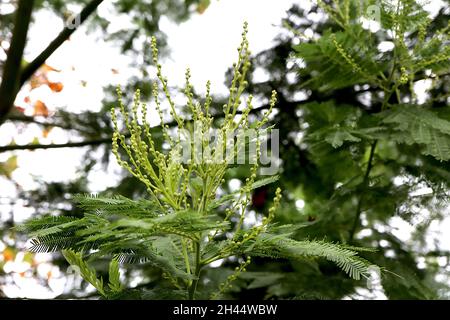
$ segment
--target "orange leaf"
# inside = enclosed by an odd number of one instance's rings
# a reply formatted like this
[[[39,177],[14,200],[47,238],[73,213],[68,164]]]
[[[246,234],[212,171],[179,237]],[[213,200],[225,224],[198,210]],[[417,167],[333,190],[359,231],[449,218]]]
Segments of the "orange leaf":
[[[53,83],[54,82],[49,82],[48,85],[50,89],[54,92],[61,92],[64,86],[63,85],[61,82],[57,82]]]
[[[60,70],[58,70],[46,64],[43,64],[40,69],[41,71],[46,72],[52,71],[56,72],[60,72]]]
[[[46,127],[42,132],[44,138],[47,138],[48,136],[48,135],[52,129],[52,127]]]
[[[36,116],[41,116],[48,117],[49,113],[49,111],[45,104],[45,103],[41,102],[43,101],[37,100],[34,105],[34,113],[32,113]]]
[[[5,261],[10,261],[14,260],[15,256],[15,254],[13,250],[9,248],[6,248],[3,252],[3,256]]]
[[[30,83],[31,89],[34,89],[41,86],[42,85],[42,81],[41,77],[36,76],[32,76],[34,77],[31,77]]]

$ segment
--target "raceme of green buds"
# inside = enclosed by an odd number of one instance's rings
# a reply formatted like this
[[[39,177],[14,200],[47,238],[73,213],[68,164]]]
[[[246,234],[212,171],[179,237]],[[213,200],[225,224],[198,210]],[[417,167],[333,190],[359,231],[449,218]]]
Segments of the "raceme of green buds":
[[[185,75],[186,81],[184,92],[186,103],[185,108],[177,108],[171,96],[167,79],[163,74],[162,67],[159,62],[156,38],[152,38],[151,45],[157,80],[153,85],[153,104],[146,104],[141,102],[139,89],[136,91],[131,109],[129,112],[123,102],[121,89],[117,89],[119,108],[119,112],[114,108],[110,111],[114,125],[113,146],[112,150],[119,164],[126,169],[135,177],[144,183],[150,195],[155,198],[162,207],[177,210],[190,208],[199,212],[205,212],[207,202],[215,197],[231,160],[241,151],[240,146],[234,146],[232,152],[227,152],[227,138],[212,145],[208,134],[213,128],[214,118],[223,117],[222,126],[218,128],[223,137],[232,137],[240,130],[253,129],[256,134],[256,151],[251,160],[252,166],[250,176],[242,189],[244,194],[239,205],[232,208],[239,211],[243,220],[245,208],[249,202],[249,192],[258,172],[258,159],[260,155],[260,138],[257,134],[267,123],[276,101],[276,91],[272,93],[269,108],[254,124],[250,123],[249,116],[253,108],[251,95],[247,99],[242,107],[242,96],[247,85],[246,76],[250,66],[247,33],[247,24],[244,24],[241,43],[238,50],[238,60],[233,65],[234,74],[229,91],[228,103],[223,106],[223,115],[211,116],[210,109],[212,102],[210,81],[206,85],[206,94],[203,103],[195,101],[190,81],[191,73],[188,68]],[[150,128],[147,119],[151,105],[155,108],[161,122],[160,128],[166,145],[170,146],[169,150],[163,152],[156,149],[157,144],[153,136],[154,128]],[[186,161],[182,162],[183,140],[183,132],[192,132],[192,123],[197,126],[191,146],[195,149],[197,143],[204,152],[199,156],[195,153]],[[170,116],[174,120],[175,128],[170,127],[164,120],[164,114],[160,94],[161,93],[168,105]],[[119,127],[119,114],[124,130]]]

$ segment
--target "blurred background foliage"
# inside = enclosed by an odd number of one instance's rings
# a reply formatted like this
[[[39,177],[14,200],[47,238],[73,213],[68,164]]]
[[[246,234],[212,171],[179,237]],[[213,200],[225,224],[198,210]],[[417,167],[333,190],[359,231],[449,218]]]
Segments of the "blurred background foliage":
[[[248,92],[253,93],[260,104],[255,111],[256,116],[266,108],[271,91],[277,89],[279,98],[276,114],[271,121],[280,131],[281,179],[275,184],[254,191],[251,208],[258,216],[268,208],[277,186],[283,188],[284,198],[276,219],[283,223],[306,224],[298,231],[297,238],[323,239],[379,249],[376,253],[369,253],[365,258],[388,270],[382,276],[380,286],[369,291],[365,280],[353,281],[332,264],[322,260],[280,261],[257,259],[235,283],[227,297],[235,299],[320,299],[371,298],[385,296],[390,299],[449,299],[449,252],[429,234],[431,226],[449,217],[450,162],[423,153],[423,146],[396,143],[388,137],[381,137],[374,153],[374,166],[366,182],[364,176],[373,139],[334,135],[329,138],[336,128],[370,127],[381,111],[382,97],[380,88],[343,73],[313,51],[312,38],[319,39],[339,30],[339,25],[326,14],[316,15],[324,12],[315,0],[313,5],[306,9],[299,4],[292,7],[280,23],[285,29],[275,40],[274,46],[254,56],[253,71],[266,74],[265,81],[260,81],[257,76],[250,74]],[[54,183],[38,181],[39,187],[30,191],[19,191],[16,199],[7,199],[12,203],[20,198],[36,215],[53,214],[77,214],[79,209],[72,205],[71,196],[77,193],[89,193],[87,177],[95,164],[101,162],[107,169],[111,153],[110,138],[113,131],[108,111],[116,100],[114,88],[105,84],[104,108],[98,112],[70,113],[61,108],[53,115],[42,118],[25,116],[16,108],[10,112],[6,121],[17,126],[38,123],[45,131],[57,126],[86,142],[80,150],[84,153],[77,180]],[[209,0],[119,0],[114,2],[115,15],[127,14],[134,27],[111,34],[106,33],[108,21],[94,14],[87,22],[91,30],[103,30],[105,38],[120,45],[124,54],[138,57],[135,67],[141,71],[141,77],[130,78],[123,92],[130,92],[139,87],[144,99],[150,97],[151,80],[148,71],[151,57],[148,38],[155,34],[164,45],[164,36],[159,29],[160,16],[166,16],[178,22],[188,19],[191,13],[207,10]],[[36,267],[33,254],[24,252],[24,236],[13,231],[14,212],[1,212],[0,237],[4,243],[0,257],[0,286],[12,282],[11,273],[5,273],[2,266],[18,257]],[[416,74],[415,82],[430,76],[434,82],[422,104],[435,111],[444,119],[450,119],[449,102],[449,66],[443,60],[441,69],[432,74]],[[152,298],[151,289],[163,281],[161,271],[145,264],[122,268],[129,285],[146,292],[148,298]],[[102,191],[108,195],[119,194],[133,198],[145,197],[145,189],[124,171],[116,186]],[[36,0],[35,10],[50,9],[62,19],[67,19],[74,5],[80,9],[90,1]],[[217,267],[206,269],[205,292],[212,291],[229,275],[237,264],[237,260],[229,259]],[[444,1],[437,15],[430,20],[425,38],[430,40],[436,31],[446,26],[449,19],[449,1]],[[10,152],[11,156],[0,164],[0,175],[9,180],[17,160],[14,151],[0,147],[1,152]],[[0,39],[10,39],[14,22],[12,13],[0,15]],[[368,33],[372,35],[366,48],[354,47],[355,53],[370,54],[368,50],[387,40],[384,33]],[[61,298],[92,297],[84,284],[71,288]],[[29,80],[40,81],[57,92],[59,85],[45,80],[43,68]],[[236,167],[227,177],[227,182],[245,177],[247,168]],[[60,254],[54,254],[52,263],[64,271],[68,266]],[[410,86],[399,86],[399,94],[406,97],[411,95]],[[399,229],[412,230],[407,242],[399,234]],[[32,276],[39,277],[43,286],[48,285],[48,280],[34,270]],[[100,274],[107,272],[107,262],[96,265]],[[216,97],[214,108],[221,108],[223,97]],[[37,106],[35,115],[45,115],[45,108]],[[390,59],[386,59],[383,72],[388,75]],[[356,207],[363,193],[364,197],[358,215]],[[137,298],[132,289],[125,298]],[[163,54],[169,54],[171,48],[164,48]],[[231,80],[229,71],[226,76],[226,84]]]

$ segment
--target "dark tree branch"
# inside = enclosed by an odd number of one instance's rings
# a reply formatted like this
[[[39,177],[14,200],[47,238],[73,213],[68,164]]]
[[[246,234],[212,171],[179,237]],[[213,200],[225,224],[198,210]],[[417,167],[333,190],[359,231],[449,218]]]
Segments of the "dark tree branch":
[[[32,123],[45,127],[56,127],[67,130],[77,130],[69,126],[63,125],[65,124],[47,122],[36,120],[35,117],[31,116],[19,115],[11,115],[12,111],[8,116],[6,120],[9,121],[15,122]]]
[[[20,0],[17,12],[16,19],[11,48],[9,52],[7,61],[5,65],[4,74],[0,90],[0,124],[4,121],[6,116],[12,108],[17,93],[21,87],[37,70],[75,31],[97,8],[104,0],[92,0],[80,13],[72,22],[70,26],[66,26],[60,34],[50,43],[46,49],[42,52],[20,72],[20,67],[21,63],[31,16],[34,0]]]
[[[18,8],[16,12],[14,29],[9,50],[3,71],[2,81],[0,85],[0,124],[11,109],[20,86],[19,82],[20,76],[20,67],[22,62],[23,54],[25,46],[34,3],[34,0],[20,0],[18,4]]]
[[[96,139],[78,142],[72,142],[60,144],[36,144],[20,145],[16,145],[0,146],[0,153],[2,152],[18,150],[27,150],[46,149],[69,148],[73,147],[94,146],[110,142],[112,141],[112,136],[107,138]]]
[[[93,146],[112,142],[112,136],[107,138],[89,140],[78,142],[72,142],[61,144],[49,144],[45,145],[41,144],[16,145],[0,146],[0,153],[3,152],[19,150],[25,150],[48,149],[67,148],[76,147]],[[32,120],[32,117],[23,117],[8,117],[9,120],[23,121],[35,123],[43,125],[47,125],[47,124],[39,122]],[[253,114],[258,112],[269,108],[269,104],[266,104],[252,109],[251,112]],[[170,128],[176,125],[176,121],[171,121],[173,122],[166,123]],[[305,101],[296,101],[290,103],[296,103],[301,104]],[[161,126],[159,125],[152,128],[152,129],[156,129]],[[127,134],[125,135],[127,138],[131,135]],[[237,110],[237,114],[240,114],[241,112]],[[47,126],[53,126],[51,123]]]
[[[359,225],[361,213],[362,213],[363,198],[369,183],[369,178],[371,170],[372,170],[375,151],[377,144],[377,140],[375,140],[372,144],[371,146],[369,158],[366,169],[362,184],[362,188],[360,197],[358,199],[355,216],[352,227],[350,231],[349,240],[350,245],[353,241],[355,233]]]
[[[47,59],[62,45],[76,30],[97,8],[104,0],[92,0],[80,13],[73,21],[70,26],[66,26],[60,34],[49,44],[47,48],[43,51],[31,62],[23,69],[20,79],[20,85],[22,85],[37,71],[40,66],[44,64]]]

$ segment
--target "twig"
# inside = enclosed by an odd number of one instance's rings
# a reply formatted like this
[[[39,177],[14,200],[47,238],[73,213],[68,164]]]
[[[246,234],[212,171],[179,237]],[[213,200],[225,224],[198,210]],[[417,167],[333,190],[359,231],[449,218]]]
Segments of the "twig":
[[[74,23],[70,26],[66,26],[60,34],[49,44],[45,50],[40,53],[37,57],[24,68],[21,74],[20,81],[21,86],[35,73],[40,66],[44,64],[47,59],[73,34],[77,29],[97,8],[104,0],[93,0],[87,4],[76,18],[74,18]]]
[[[362,212],[362,206],[364,197],[364,193],[366,190],[369,180],[370,172],[373,166],[373,161],[376,147],[377,143],[376,139],[372,144],[371,146],[369,158],[367,165],[365,174],[363,180],[362,186],[363,186],[361,195],[358,199],[358,203],[357,204],[355,217],[353,223],[351,231],[350,229],[349,243],[353,242],[354,235],[359,224],[360,217]]]
[[[98,145],[112,141],[112,137],[107,137],[109,138],[96,139],[78,142],[71,142],[60,144],[39,144],[17,145],[12,145],[4,146],[0,147],[0,153],[2,152],[18,150],[29,150],[46,149],[69,148],[74,147],[93,146]]]
[[[14,28],[10,46],[4,67],[2,81],[0,85],[0,125],[2,122],[11,109],[19,88],[20,68],[27,37],[30,22],[34,3],[34,0],[20,0],[18,4],[18,8],[16,12]]]

